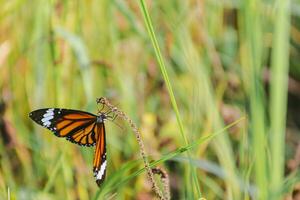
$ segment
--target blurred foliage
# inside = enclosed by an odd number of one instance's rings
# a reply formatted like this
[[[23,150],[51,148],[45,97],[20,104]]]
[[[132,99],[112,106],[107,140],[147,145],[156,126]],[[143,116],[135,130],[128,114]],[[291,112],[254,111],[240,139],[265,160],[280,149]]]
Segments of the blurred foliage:
[[[160,71],[161,67],[156,59],[157,52],[153,47],[144,22],[140,1],[104,0],[76,1],[44,1],[0,0],[0,185],[0,199],[107,199],[152,199],[153,194],[145,173],[131,176],[143,167],[134,135],[122,120],[116,121],[123,129],[110,122],[106,123],[108,157],[108,172],[105,184],[99,189],[95,183],[92,172],[93,148],[84,148],[55,137],[49,131],[34,124],[27,116],[30,111],[45,107],[54,107],[79,109],[97,113],[96,97],[106,96],[137,123],[141,130],[150,160],[163,159],[169,153],[186,145],[179,128],[165,81]],[[191,142],[222,130],[225,126],[245,116],[247,119],[213,139],[212,143],[206,142],[190,149],[190,159],[184,153],[160,164],[169,173],[172,199],[197,199],[196,186],[192,179],[197,180],[203,197],[207,199],[290,199],[300,194],[300,176],[298,171],[300,160],[300,60],[300,2],[293,0],[264,1],[252,0],[218,1],[214,0],[190,0],[156,1],[146,0],[155,33],[173,90],[187,140]],[[196,170],[196,174],[190,174],[188,166]]]

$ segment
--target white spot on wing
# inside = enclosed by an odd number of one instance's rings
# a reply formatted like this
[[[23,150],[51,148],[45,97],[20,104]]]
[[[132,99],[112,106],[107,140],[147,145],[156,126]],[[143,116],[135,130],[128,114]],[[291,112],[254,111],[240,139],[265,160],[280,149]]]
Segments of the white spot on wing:
[[[49,121],[47,121],[43,123],[43,126],[47,127],[52,123]]]
[[[40,120],[43,122],[43,126],[48,127],[50,124],[51,126],[51,124],[50,120],[54,118],[54,109],[52,108],[53,109],[48,109],[45,114],[44,114],[42,119]]]
[[[54,114],[54,112],[47,112],[42,116],[45,118],[51,116],[55,115]]]
[[[41,121],[44,122],[50,121],[50,120],[54,118],[54,116],[53,115],[49,116],[48,116],[44,118],[43,117]]]
[[[97,180],[101,180],[103,177],[106,167],[106,161],[107,163],[106,159],[102,164],[99,171],[97,172],[96,177]]]

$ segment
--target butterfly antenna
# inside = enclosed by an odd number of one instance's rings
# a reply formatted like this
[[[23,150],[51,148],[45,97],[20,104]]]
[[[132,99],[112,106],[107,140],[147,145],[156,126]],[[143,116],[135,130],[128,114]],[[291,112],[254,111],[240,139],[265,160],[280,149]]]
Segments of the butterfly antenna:
[[[114,118],[109,118],[108,117],[109,121],[114,122],[112,123],[119,127],[122,131],[125,131],[125,128],[121,125],[115,121],[116,117],[112,117]]]
[[[114,120],[118,117],[117,114],[112,115],[114,116],[108,116],[107,119],[108,119],[121,129],[122,131],[126,131],[124,130],[126,129]],[[112,112],[111,110],[110,112]]]
[[[112,121],[115,125],[119,127],[122,131],[125,131],[125,128],[116,122],[114,121]]]

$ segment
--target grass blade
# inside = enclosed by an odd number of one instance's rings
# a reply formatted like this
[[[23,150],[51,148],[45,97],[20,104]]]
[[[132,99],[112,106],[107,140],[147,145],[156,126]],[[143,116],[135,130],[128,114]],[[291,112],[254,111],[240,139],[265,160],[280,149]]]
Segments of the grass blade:
[[[163,156],[159,159],[150,163],[150,168],[152,168],[160,164],[177,156],[201,144],[202,143],[212,139],[219,135],[230,128],[234,126],[246,118],[244,117],[243,117],[228,125],[216,133],[201,137],[201,138],[183,147],[179,148],[178,149]],[[135,177],[145,172],[146,172],[146,168],[142,168],[142,169],[136,171],[122,180],[110,188],[109,187],[110,191],[114,190],[114,189],[119,187]],[[189,158],[189,162],[191,161]]]
[[[144,1],[145,0],[140,0],[140,7],[142,11],[147,29],[154,48],[156,57],[167,88],[168,92],[170,96],[171,103],[176,115],[177,122],[182,136],[186,145],[190,144],[189,143],[187,138],[184,132],[183,124],[180,115],[177,104],[169,78],[160,49],[152,24],[146,5]],[[195,170],[192,166],[191,162],[190,161],[191,170],[191,174],[199,197],[203,196],[201,194],[199,183],[197,179],[197,174],[196,176]],[[189,158],[191,157],[189,151],[187,151],[188,156]]]
[[[276,194],[280,194],[280,188],[282,188],[284,172],[284,160],[285,132],[286,122],[287,100],[287,87],[288,79],[289,57],[289,49],[290,9],[290,0],[277,0],[275,5],[277,5],[275,11],[277,20],[276,20],[273,46],[272,57],[271,80],[270,118],[271,120],[271,154],[272,158],[271,165],[271,194],[273,194],[272,199],[280,199],[283,197]]]

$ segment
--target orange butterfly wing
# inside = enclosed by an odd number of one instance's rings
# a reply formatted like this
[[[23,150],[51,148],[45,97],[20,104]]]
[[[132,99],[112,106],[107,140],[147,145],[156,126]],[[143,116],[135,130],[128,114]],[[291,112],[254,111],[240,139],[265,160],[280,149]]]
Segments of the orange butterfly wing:
[[[56,136],[60,137],[64,137],[71,142],[84,146],[91,146],[95,145],[97,140],[95,131],[97,116],[93,114],[87,112],[76,110],[65,109],[51,108],[44,109],[40,109],[34,111],[29,114],[30,118],[40,125],[52,131]]]
[[[93,164],[94,177],[96,178],[96,182],[100,187],[100,184],[105,180],[107,162],[106,157],[106,145],[105,132],[105,128],[104,123],[100,123],[98,124],[97,124],[95,129],[97,138],[95,153]]]

